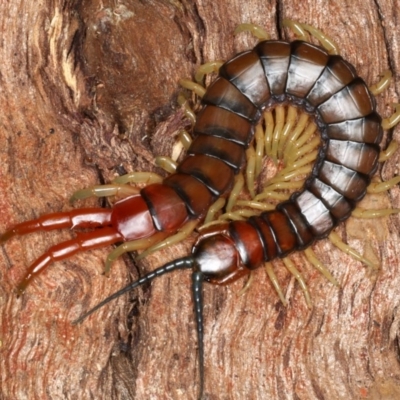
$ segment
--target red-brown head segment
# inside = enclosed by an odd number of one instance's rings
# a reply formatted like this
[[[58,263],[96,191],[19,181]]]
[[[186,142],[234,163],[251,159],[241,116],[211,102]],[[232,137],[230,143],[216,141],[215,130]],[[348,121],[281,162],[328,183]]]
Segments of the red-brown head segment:
[[[244,265],[234,241],[228,231],[228,224],[215,226],[202,233],[199,237],[192,251],[195,262],[195,269],[203,274],[203,280],[213,284],[222,285],[227,284],[251,272]]]

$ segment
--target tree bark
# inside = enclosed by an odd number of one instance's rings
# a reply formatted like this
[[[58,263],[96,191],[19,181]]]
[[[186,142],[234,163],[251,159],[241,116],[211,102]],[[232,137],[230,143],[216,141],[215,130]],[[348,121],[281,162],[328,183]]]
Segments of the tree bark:
[[[35,2],[12,0],[1,5],[2,32],[0,90],[2,147],[0,151],[1,230],[46,213],[105,203],[93,199],[71,206],[67,198],[80,188],[109,181],[124,170],[155,171],[154,156],[170,154],[177,132],[188,125],[176,101],[179,77],[191,77],[196,67],[209,60],[227,59],[257,43],[249,34],[232,35],[235,27],[243,21],[261,25],[275,38],[294,39],[294,35],[282,28],[282,18],[305,22],[322,30],[339,44],[342,56],[352,63],[367,83],[375,83],[383,70],[390,68],[395,75],[389,89],[377,98],[379,113],[388,117],[400,91],[399,2],[386,0],[320,1],[158,1],[49,1]],[[2,247],[0,267],[0,300],[1,314],[0,353],[1,399],[196,399],[198,389],[197,347],[188,272],[172,274],[109,304],[79,326],[70,325],[75,318],[132,279],[172,259],[189,253],[194,237],[138,262],[125,258],[115,263],[108,279],[101,274],[105,257],[110,249],[91,251],[54,264],[33,282],[19,300],[13,290],[29,264],[51,245],[74,236],[66,231],[27,235],[10,240]],[[314,302],[310,311],[296,282],[278,262],[276,270],[290,305],[282,307],[263,270],[259,270],[250,291],[239,297],[242,280],[226,287],[205,286],[205,397],[211,399],[395,399],[400,398],[399,335],[400,305],[399,242],[399,219],[398,215],[373,221],[351,220],[337,229],[345,240],[366,256],[376,253],[381,261],[380,271],[371,271],[324,240],[317,243],[313,248],[340,283],[340,288],[333,286],[295,254],[293,258],[305,277]],[[398,186],[387,193],[364,200],[364,207],[400,207],[400,192]],[[399,151],[377,173],[385,180],[398,174]],[[397,139],[400,131],[398,127],[390,135]]]

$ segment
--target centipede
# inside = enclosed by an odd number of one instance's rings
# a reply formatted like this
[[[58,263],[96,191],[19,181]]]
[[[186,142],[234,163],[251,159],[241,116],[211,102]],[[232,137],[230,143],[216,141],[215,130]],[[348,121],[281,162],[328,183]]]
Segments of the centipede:
[[[285,258],[291,253],[308,249],[315,242],[325,238],[342,222],[348,219],[365,194],[379,165],[383,132],[396,124],[398,117],[384,120],[377,112],[374,95],[352,65],[327,46],[319,46],[302,39],[293,41],[273,40],[262,36],[260,41],[253,49],[238,54],[217,68],[218,75],[202,94],[201,109],[196,116],[192,132],[193,140],[188,147],[186,155],[172,174],[138,189],[129,184],[138,180],[137,175],[121,176],[112,183],[78,191],[72,196],[73,201],[91,196],[122,196],[109,208],[81,208],[66,212],[50,214],[12,226],[0,238],[2,244],[15,236],[58,229],[71,229],[79,231],[74,239],[52,246],[31,265],[17,287],[17,295],[22,295],[30,283],[52,263],[72,256],[78,252],[122,243],[107,256],[105,271],[109,271],[114,260],[126,252],[152,250],[171,243],[169,237],[187,236],[203,223],[209,209],[218,199],[228,197],[244,167],[260,120],[265,113],[283,106],[292,106],[311,117],[319,135],[314,164],[301,186],[273,208],[239,220],[211,223],[199,231],[190,255],[172,261],[150,272],[107,298],[72,323],[77,324],[112,300],[158,277],[177,270],[188,269],[192,271],[192,290],[198,339],[199,399],[204,393],[203,283],[225,285],[244,277],[267,262]]]

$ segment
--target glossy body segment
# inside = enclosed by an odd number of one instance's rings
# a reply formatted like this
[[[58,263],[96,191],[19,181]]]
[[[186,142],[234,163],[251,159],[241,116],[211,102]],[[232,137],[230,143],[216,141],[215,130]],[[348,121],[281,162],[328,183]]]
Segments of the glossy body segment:
[[[273,106],[278,103],[292,102],[303,107],[308,111],[313,110],[323,141],[312,173],[302,190],[293,194],[289,200],[278,205],[276,210],[265,212],[247,221],[230,223],[229,229],[215,230],[209,246],[218,248],[218,240],[232,239],[241,261],[242,268],[253,269],[277,257],[284,257],[293,251],[305,249],[315,240],[326,237],[337,224],[349,217],[357,202],[362,199],[370,182],[370,177],[376,170],[378,164],[379,150],[378,144],[382,136],[381,119],[375,110],[375,101],[363,80],[357,76],[353,67],[338,55],[328,55],[326,51],[309,43],[297,41],[290,44],[282,41],[265,41],[258,44],[254,50],[260,58],[270,92],[270,97],[266,94],[263,98],[267,106]],[[203,246],[211,240],[209,235],[199,237],[193,251],[195,259],[198,246]],[[220,275],[226,266],[215,271]],[[226,283],[219,275],[219,283]],[[251,57],[248,51],[244,57]],[[200,262],[200,271],[204,267]],[[235,60],[245,55],[239,55]]]
[[[282,41],[263,41],[258,44],[255,49],[263,65],[265,75],[269,85],[271,92],[274,96],[285,95],[286,84],[290,60],[291,50],[290,43]]]
[[[327,63],[329,58],[328,54],[320,48],[309,43],[299,41],[291,42],[291,54],[288,72],[288,78],[286,84],[286,95],[293,95],[302,98],[306,97],[319,78]]]
[[[223,65],[220,69],[219,74],[230,82],[245,96],[256,106],[260,108],[266,104],[270,97],[270,91],[268,83],[265,76],[262,64],[256,52],[252,50],[238,55]]]

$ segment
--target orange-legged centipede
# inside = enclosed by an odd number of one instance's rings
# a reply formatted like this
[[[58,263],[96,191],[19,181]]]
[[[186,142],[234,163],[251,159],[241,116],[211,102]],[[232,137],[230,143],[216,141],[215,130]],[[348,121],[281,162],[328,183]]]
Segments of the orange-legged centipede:
[[[380,141],[382,136],[381,119],[375,110],[375,102],[366,85],[356,74],[354,68],[339,56],[331,56],[325,50],[305,42],[263,41],[252,50],[238,55],[220,67],[219,78],[211,84],[203,99],[204,106],[198,117],[194,129],[195,139],[188,151],[188,155],[178,167],[177,172],[164,180],[163,184],[149,185],[133,196],[129,196],[115,204],[112,210],[96,209],[84,209],[62,214],[52,214],[15,226],[1,237],[2,242],[17,234],[24,234],[43,229],[103,227],[92,232],[83,234],[72,240],[53,247],[33,264],[18,289],[21,293],[33,277],[43,270],[51,261],[65,258],[80,250],[99,247],[125,240],[135,240],[155,236],[159,239],[175,231],[189,220],[201,219],[208,208],[216,198],[227,193],[232,186],[234,174],[243,166],[245,151],[252,138],[253,129],[263,109],[288,102],[303,108],[306,112],[314,113],[323,140],[314,169],[303,190],[294,194],[289,201],[280,204],[275,211],[264,213],[245,222],[233,222],[208,229],[202,233],[193,249],[193,255],[172,262],[152,272],[108,298],[78,320],[79,321],[110,300],[155,277],[180,268],[193,268],[193,291],[198,327],[201,393],[203,389],[203,358],[201,285],[204,280],[216,284],[228,283],[256,268],[263,262],[309,246],[313,241],[324,237],[341,221],[348,218],[356,203],[364,196],[371,177],[377,168]]]

